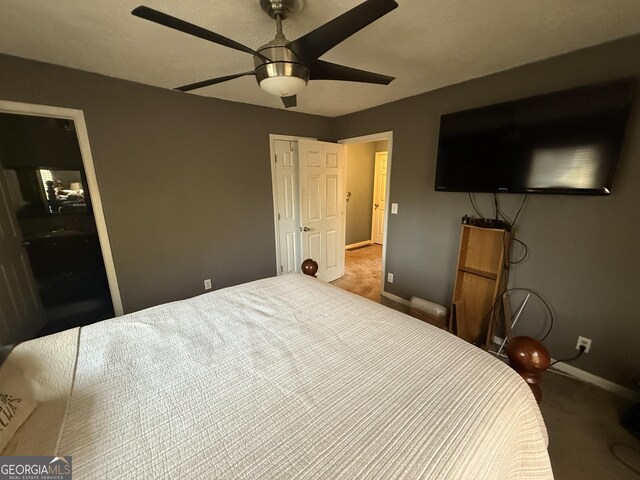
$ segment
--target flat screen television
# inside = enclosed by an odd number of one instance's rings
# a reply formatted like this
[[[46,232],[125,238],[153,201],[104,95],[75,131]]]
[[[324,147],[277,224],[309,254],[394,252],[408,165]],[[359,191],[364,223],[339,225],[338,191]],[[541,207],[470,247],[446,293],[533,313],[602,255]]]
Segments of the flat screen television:
[[[621,152],[636,85],[634,80],[622,80],[614,82],[583,87],[465,111],[441,115],[435,183],[435,191],[538,193],[586,194],[609,194],[616,165]]]

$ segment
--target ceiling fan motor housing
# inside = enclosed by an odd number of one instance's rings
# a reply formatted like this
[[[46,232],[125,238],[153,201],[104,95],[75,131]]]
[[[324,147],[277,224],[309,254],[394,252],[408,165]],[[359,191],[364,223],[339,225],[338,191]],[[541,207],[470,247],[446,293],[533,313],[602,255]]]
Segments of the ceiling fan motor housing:
[[[300,0],[260,0],[261,9],[266,12],[271,18],[275,19],[279,15],[283,20],[292,14],[298,12],[301,8]]]
[[[255,55],[254,58],[255,74],[257,82],[263,89],[272,94],[284,97],[295,95],[305,87],[308,82],[310,73],[308,68],[303,64],[301,59],[285,45],[290,42],[284,38],[277,38],[264,45],[256,51],[272,61],[266,62],[262,57]]]

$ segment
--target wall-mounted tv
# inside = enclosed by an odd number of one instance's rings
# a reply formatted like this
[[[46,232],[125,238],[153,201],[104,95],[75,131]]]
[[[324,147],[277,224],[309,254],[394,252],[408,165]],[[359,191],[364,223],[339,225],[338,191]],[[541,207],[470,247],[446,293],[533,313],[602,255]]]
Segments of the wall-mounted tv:
[[[635,80],[631,79],[573,89],[441,116],[435,186],[436,191],[537,193],[592,194],[610,194],[613,176],[623,143],[636,85]]]

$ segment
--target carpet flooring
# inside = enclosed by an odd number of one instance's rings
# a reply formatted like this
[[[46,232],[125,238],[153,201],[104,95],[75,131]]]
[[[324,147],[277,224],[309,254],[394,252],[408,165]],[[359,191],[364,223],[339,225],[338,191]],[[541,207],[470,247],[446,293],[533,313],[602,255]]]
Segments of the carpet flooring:
[[[542,386],[543,392],[543,401],[540,406],[549,433],[549,453],[556,480],[639,480],[640,476],[618,461],[610,449],[615,444],[614,451],[635,469],[640,470],[640,441],[621,426],[620,421],[623,414],[632,406],[633,402],[595,386],[566,376],[548,371],[544,374]]]
[[[361,296],[368,298],[376,302],[380,302],[381,297],[382,267],[382,246],[375,244],[373,245],[345,251],[345,272],[344,276],[330,283]]]

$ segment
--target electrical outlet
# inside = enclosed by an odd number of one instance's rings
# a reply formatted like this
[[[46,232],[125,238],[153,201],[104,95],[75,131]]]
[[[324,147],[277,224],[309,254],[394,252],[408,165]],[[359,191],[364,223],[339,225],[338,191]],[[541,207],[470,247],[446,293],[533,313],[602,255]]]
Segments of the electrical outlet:
[[[387,280],[389,283],[393,283],[394,279],[394,274],[392,273],[388,273],[387,276]]]
[[[211,279],[205,279],[204,282],[204,288],[205,290],[209,290],[212,289],[212,283]]]
[[[585,347],[585,353],[589,353],[592,341],[591,339],[585,337],[579,336],[578,339],[576,346],[576,350],[580,350],[580,347],[583,346]]]

